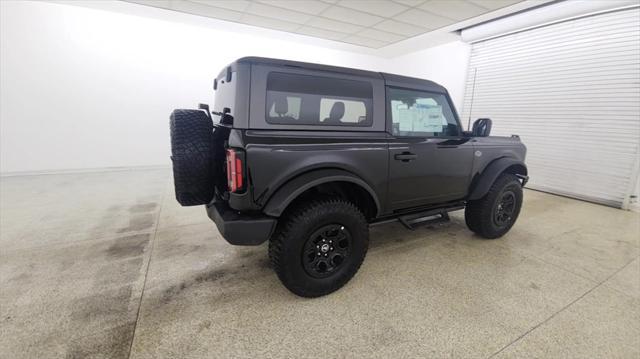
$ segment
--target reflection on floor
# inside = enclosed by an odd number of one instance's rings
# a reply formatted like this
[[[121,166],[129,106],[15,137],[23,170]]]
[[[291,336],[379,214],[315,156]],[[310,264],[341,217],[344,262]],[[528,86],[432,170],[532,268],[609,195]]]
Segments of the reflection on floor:
[[[636,357],[640,356],[640,214],[526,190],[525,205],[518,222],[506,237],[491,241],[475,237],[466,229],[461,212],[452,213],[452,222],[408,231],[396,222],[371,228],[371,248],[361,270],[347,286],[332,295],[312,300],[295,297],[280,285],[267,260],[266,247],[233,247],[223,240],[201,207],[181,208],[173,197],[170,171],[164,169],[1,178],[0,201],[0,328],[0,356],[8,358],[102,358],[297,357],[321,356],[326,358],[453,357],[487,358],[492,357]]]

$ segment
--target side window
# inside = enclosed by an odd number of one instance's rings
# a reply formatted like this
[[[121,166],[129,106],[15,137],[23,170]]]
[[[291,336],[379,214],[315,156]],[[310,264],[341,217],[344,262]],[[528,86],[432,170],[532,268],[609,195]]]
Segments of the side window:
[[[401,136],[427,136],[431,137],[446,136],[456,136],[460,134],[460,130],[446,97],[442,94],[388,87],[387,87],[393,134]]]
[[[372,126],[372,85],[368,82],[334,78],[273,72],[268,75],[266,101],[266,122],[275,124],[304,125],[347,126]]]

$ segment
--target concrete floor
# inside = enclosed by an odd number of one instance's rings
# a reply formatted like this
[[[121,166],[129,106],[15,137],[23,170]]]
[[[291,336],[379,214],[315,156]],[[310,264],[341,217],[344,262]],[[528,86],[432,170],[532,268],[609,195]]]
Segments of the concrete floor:
[[[170,171],[164,170],[131,171],[1,178],[0,292],[0,358],[199,358],[412,357],[514,358],[518,357],[633,358],[640,357],[640,218],[638,214],[532,191],[525,191],[525,205],[517,224],[505,238],[488,242],[472,235],[466,228],[460,211],[454,214],[450,223],[408,232],[396,222],[372,228],[370,250],[360,272],[341,291],[318,299],[299,299],[282,287],[269,266],[265,245],[258,247],[232,247],[221,238],[201,207],[181,208],[173,197]]]

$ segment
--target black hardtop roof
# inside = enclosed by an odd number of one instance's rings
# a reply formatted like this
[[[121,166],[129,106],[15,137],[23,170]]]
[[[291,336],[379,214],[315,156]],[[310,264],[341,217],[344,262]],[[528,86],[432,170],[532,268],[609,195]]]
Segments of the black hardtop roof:
[[[423,79],[393,74],[363,70],[351,68],[326,65],[314,63],[301,62],[288,60],[259,57],[243,57],[229,65],[233,68],[235,63],[261,64],[286,67],[296,67],[313,70],[331,72],[385,80],[388,85],[397,86],[401,86],[402,84],[413,85],[420,87],[427,88],[440,92],[447,92],[446,88],[432,81]]]

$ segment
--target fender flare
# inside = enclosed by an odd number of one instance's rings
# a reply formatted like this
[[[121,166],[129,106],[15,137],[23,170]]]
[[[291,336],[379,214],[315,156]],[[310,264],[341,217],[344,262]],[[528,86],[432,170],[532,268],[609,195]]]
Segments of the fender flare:
[[[482,198],[487,193],[494,182],[504,171],[513,166],[517,169],[514,173],[526,177],[522,180],[526,181],[528,171],[526,166],[523,161],[516,159],[507,157],[503,157],[493,161],[488,165],[485,168],[479,175],[468,197],[468,200],[476,200]]]
[[[319,169],[304,173],[290,180],[280,187],[269,199],[264,208],[263,212],[269,216],[278,217],[282,214],[289,204],[295,200],[298,196],[307,190],[318,185],[331,182],[348,182],[353,183],[361,187],[369,193],[375,203],[376,207],[375,213],[378,215],[380,210],[380,203],[374,190],[363,180],[357,176],[347,171],[338,169]]]

